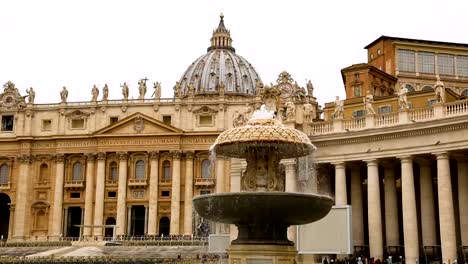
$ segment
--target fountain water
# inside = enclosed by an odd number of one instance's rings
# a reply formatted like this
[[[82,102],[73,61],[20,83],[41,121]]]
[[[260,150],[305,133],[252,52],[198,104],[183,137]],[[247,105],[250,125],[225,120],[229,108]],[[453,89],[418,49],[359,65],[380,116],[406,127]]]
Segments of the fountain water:
[[[292,225],[301,225],[316,221],[324,217],[330,210],[333,202],[331,198],[315,194],[295,193],[285,192],[285,179],[284,168],[280,163],[281,159],[297,158],[309,155],[315,148],[308,137],[301,131],[283,126],[275,117],[274,112],[268,110],[263,104],[260,109],[256,111],[246,125],[227,130],[220,134],[211,149],[215,153],[226,157],[245,158],[247,162],[246,171],[241,178],[241,192],[233,193],[220,193],[197,196],[193,199],[194,207],[198,214],[204,218],[217,222],[236,225],[239,231],[237,239],[232,242],[228,250],[231,263],[248,263],[252,260],[261,260],[265,263],[294,263],[297,252],[294,247],[294,243],[287,238],[287,228]]]

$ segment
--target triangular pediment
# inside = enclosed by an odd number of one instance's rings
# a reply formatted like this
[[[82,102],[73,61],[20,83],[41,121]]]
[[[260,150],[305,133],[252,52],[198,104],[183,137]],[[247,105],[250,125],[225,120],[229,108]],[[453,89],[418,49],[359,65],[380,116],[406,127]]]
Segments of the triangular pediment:
[[[131,115],[113,124],[98,130],[93,134],[98,135],[110,135],[108,136],[117,135],[153,135],[182,134],[183,130],[177,128],[138,112]]]

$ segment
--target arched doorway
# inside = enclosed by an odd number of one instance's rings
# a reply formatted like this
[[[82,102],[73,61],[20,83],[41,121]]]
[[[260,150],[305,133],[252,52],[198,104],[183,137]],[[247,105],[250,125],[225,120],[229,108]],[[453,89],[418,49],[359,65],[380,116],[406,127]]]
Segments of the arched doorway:
[[[105,237],[113,237],[113,228],[110,227],[106,227],[105,230]],[[108,225],[115,225],[116,223],[116,219],[113,217],[109,217],[108,219],[107,217],[105,224]]]
[[[168,217],[161,217],[159,223],[159,234],[161,235],[168,236],[170,231],[170,221]]]
[[[7,239],[8,237],[9,224],[10,214],[10,205],[11,201],[10,197],[6,194],[4,193],[0,193],[0,216],[1,214],[0,221],[0,238]]]

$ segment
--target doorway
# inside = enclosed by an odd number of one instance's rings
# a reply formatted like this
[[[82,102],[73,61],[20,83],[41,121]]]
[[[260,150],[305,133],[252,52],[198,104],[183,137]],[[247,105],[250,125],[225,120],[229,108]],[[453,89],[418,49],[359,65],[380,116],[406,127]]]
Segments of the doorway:
[[[113,237],[113,228],[109,227],[106,227],[105,230],[105,237]],[[116,223],[116,219],[114,217],[110,217],[106,219],[105,225],[115,225]]]
[[[77,225],[81,225],[82,223],[82,208],[80,207],[69,207],[68,210],[68,215],[67,232],[66,236],[71,237],[79,237],[80,235],[80,227],[76,226]]]
[[[10,206],[11,200],[9,196],[8,195],[4,193],[0,193],[0,216],[1,214],[0,221],[0,238],[7,239],[8,237],[9,224],[10,216]]]
[[[141,205],[134,205],[136,206],[132,206],[131,213],[131,232],[130,234],[134,236],[141,236],[145,235],[145,206]]]
[[[159,235],[161,235],[168,236],[170,231],[170,221],[168,217],[161,217],[159,223]]]

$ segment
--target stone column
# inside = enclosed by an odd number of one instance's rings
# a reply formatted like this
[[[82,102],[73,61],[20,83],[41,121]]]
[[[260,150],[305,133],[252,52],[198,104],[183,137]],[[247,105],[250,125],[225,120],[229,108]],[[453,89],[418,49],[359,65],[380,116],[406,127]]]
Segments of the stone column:
[[[360,172],[360,166],[351,166],[351,195],[352,217],[352,224],[353,244],[356,246],[364,246],[364,234],[363,211],[362,185],[361,177]]]
[[[367,163],[368,183],[368,223],[369,243],[370,257],[383,260],[383,249],[382,226],[380,195],[380,182],[378,170],[378,163],[376,159],[364,161]]]
[[[56,239],[59,238],[63,231],[60,229],[67,223],[62,223],[63,194],[64,176],[64,154],[58,154],[55,156],[56,168],[55,176],[54,195],[54,200],[52,210],[52,221],[51,230],[49,234],[52,238]],[[65,235],[65,233],[62,234]]]
[[[296,192],[297,190],[297,180],[295,167],[296,165],[296,160],[294,159],[287,159],[282,161],[285,167],[285,191],[288,192]],[[291,226],[288,228],[287,235],[289,240],[295,242],[296,244],[297,236],[297,226]]]
[[[67,231],[68,227],[68,207],[65,207],[63,210],[63,225],[62,223],[63,236],[68,236],[68,229]]]
[[[225,186],[224,179],[224,158],[222,157],[217,157],[216,164],[216,193],[220,193],[224,192],[224,184]]]
[[[346,168],[344,162],[334,163],[335,169],[335,205],[347,205],[347,195],[346,180],[346,176],[345,172]]]
[[[422,242],[422,246],[432,246],[437,245],[436,227],[435,218],[434,198],[433,181],[431,174],[431,165],[429,160],[422,160],[422,159],[417,161],[420,166],[420,191],[421,213],[421,222]]]
[[[399,228],[398,206],[397,199],[397,194],[395,176],[395,169],[394,164],[388,163],[384,163],[384,180],[385,214],[386,246],[396,246],[400,245]]]
[[[172,185],[171,209],[170,228],[170,235],[179,235],[179,230],[180,220],[179,222],[180,214],[180,163],[181,151],[173,151],[173,162]]]
[[[145,207],[145,212],[144,227],[144,234],[147,235],[148,233],[148,217],[149,209],[147,205],[143,206]]]
[[[468,158],[462,157],[457,159],[457,168],[458,184],[459,216],[461,239],[462,245],[467,246],[468,244]]]
[[[127,208],[127,230],[126,234],[129,235],[133,235],[132,224],[132,217],[133,219],[132,212],[132,205],[128,205]]]
[[[186,159],[185,182],[185,196],[184,201],[185,199],[184,206],[184,235],[190,235],[193,233],[192,228],[192,213],[193,209],[192,208],[193,186],[193,163],[194,153],[189,151],[190,152],[186,152]]]
[[[97,155],[97,166],[96,189],[95,199],[94,218],[94,224],[95,226],[104,224],[103,217],[104,209],[105,177],[106,157],[106,153],[100,151]],[[94,227],[93,231],[93,235],[99,239],[102,239],[103,235],[103,227]]]
[[[13,235],[13,239],[21,240],[25,239],[26,235],[27,235],[25,231],[28,214],[29,209],[27,204],[29,195],[29,186],[31,182],[29,173],[31,160],[32,157],[29,155],[23,155],[19,157],[20,164],[18,182],[17,188],[15,210],[14,226]]]
[[[118,152],[119,164],[118,194],[117,195],[117,208],[116,231],[117,236],[121,235],[125,235],[126,229],[125,230],[126,218],[126,201],[127,179],[127,152]]]
[[[415,188],[413,170],[413,162],[412,157],[408,156],[400,157],[401,163],[401,174],[402,196],[403,229],[404,239],[405,255],[406,263],[411,264],[418,263],[419,257],[419,242],[417,216]]]
[[[452,263],[457,257],[457,255],[455,225],[455,220],[451,180],[449,158],[448,153],[444,152],[435,154],[437,158],[438,199],[439,207],[440,236],[442,253],[442,263]]]
[[[87,161],[86,170],[85,205],[84,212],[84,225],[93,225],[93,217],[94,183],[94,165],[95,153],[86,153]],[[83,227],[83,235],[85,238],[91,236],[92,232],[92,227]]]
[[[158,187],[159,181],[159,152],[153,151],[149,153],[150,155],[150,170],[149,193],[149,202],[148,225],[148,235],[157,235],[157,229],[158,207],[158,201],[159,191]]]
[[[231,168],[230,173],[231,175],[230,179],[231,183],[231,192],[240,192],[241,190],[241,181],[242,163],[241,159],[233,158],[231,158]],[[234,225],[230,225],[230,237],[231,241],[237,238],[238,234],[238,230],[236,226]]]

